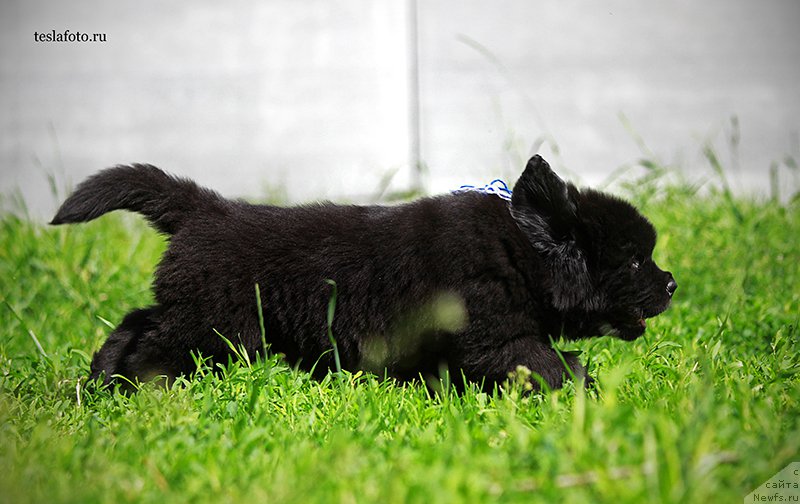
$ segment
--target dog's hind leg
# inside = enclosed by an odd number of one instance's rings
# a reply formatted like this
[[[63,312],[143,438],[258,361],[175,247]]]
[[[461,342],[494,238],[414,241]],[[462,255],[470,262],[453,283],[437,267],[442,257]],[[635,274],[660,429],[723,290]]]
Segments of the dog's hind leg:
[[[165,363],[164,355],[157,351],[152,345],[153,336],[157,333],[159,323],[158,319],[159,311],[158,306],[145,309],[139,309],[129,313],[111,334],[101,348],[94,355],[91,365],[90,382],[102,378],[104,385],[119,382],[123,390],[133,390],[131,382],[148,380],[164,374],[170,380],[176,375]],[[118,379],[119,375],[125,379]]]

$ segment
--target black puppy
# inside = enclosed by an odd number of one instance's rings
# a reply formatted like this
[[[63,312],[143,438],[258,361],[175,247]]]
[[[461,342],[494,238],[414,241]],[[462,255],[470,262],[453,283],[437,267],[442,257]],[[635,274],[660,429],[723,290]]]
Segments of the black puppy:
[[[271,351],[284,354],[289,361],[320,374],[335,366],[332,333],[343,369],[366,369],[402,379],[437,376],[443,366],[487,387],[502,381],[521,364],[540,376],[550,388],[559,388],[566,376],[587,377],[575,354],[558,354],[551,346],[551,339],[611,335],[631,341],[645,332],[645,319],[665,311],[677,286],[671,274],[659,269],[650,257],[657,238],[652,225],[631,205],[612,196],[564,183],[540,156],[534,156],[516,184],[510,204],[497,196],[468,192],[432,197],[393,207],[321,204],[286,208],[233,201],[149,165],[119,166],[102,171],[83,182],[61,207],[51,224],[86,222],[113,210],[124,209],[141,213],[161,232],[172,237],[156,273],[154,287],[156,305],[129,313],[93,358],[90,376],[110,383],[116,374],[139,381],[163,374],[169,378],[194,371],[193,350],[222,362],[231,351],[218,332],[253,354],[264,350],[255,285],[259,286],[266,341]],[[329,333],[327,309],[336,288],[335,316]]]

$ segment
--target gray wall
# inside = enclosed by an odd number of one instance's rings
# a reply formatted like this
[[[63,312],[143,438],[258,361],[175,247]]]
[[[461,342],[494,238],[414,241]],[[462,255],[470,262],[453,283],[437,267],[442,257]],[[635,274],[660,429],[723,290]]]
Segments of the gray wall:
[[[643,155],[621,118],[622,114],[658,157],[693,174],[708,173],[700,152],[703,142],[715,142],[727,164],[731,116],[737,116],[742,130],[733,182],[741,189],[764,189],[768,164],[787,155],[798,157],[800,50],[800,1],[711,0],[703,2],[450,1],[420,2],[416,9],[418,44],[418,79],[414,79],[412,4],[392,0],[228,2],[112,2],[97,0],[70,2],[14,0],[0,4],[0,190],[5,193],[18,186],[36,213],[47,213],[55,206],[44,175],[55,174],[59,185],[76,182],[99,168],[122,162],[145,161],[196,179],[229,195],[264,196],[268,187],[283,186],[293,201],[321,198],[364,198],[376,192],[383,178],[394,171],[393,190],[414,184],[414,144],[418,136],[420,158],[429,167],[421,182],[434,193],[500,176],[513,180],[523,160],[537,147],[571,177],[593,184]],[[36,43],[33,33],[66,30],[106,34],[106,43]]]

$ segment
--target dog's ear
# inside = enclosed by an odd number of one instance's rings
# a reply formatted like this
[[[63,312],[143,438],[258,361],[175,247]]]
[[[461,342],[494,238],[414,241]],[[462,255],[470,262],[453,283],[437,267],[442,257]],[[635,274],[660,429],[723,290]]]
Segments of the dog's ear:
[[[555,174],[543,158],[537,155],[528,161],[527,166],[514,187],[512,195],[511,213],[520,228],[544,261],[543,270],[546,277],[548,290],[552,293],[554,306],[561,311],[584,306],[591,301],[593,289],[585,252],[579,246],[580,225],[578,216],[579,192],[574,185],[565,182]]]
[[[566,183],[554,173],[547,162],[540,155],[535,155],[528,162],[524,171],[514,186],[512,197],[512,207],[519,210],[535,211],[539,215],[547,219],[554,231],[565,231],[572,227],[576,220],[577,207],[576,202],[577,189],[571,184]]]

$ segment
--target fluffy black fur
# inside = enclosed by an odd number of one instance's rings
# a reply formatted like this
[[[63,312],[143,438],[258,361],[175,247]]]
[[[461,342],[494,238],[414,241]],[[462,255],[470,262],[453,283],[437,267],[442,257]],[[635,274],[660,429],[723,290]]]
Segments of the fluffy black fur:
[[[580,190],[556,176],[542,157],[534,156],[514,187],[511,204],[493,195],[471,192],[432,197],[393,207],[322,204],[285,208],[229,200],[186,179],[173,177],[150,165],[116,166],[86,179],[61,207],[51,224],[89,221],[115,209],[140,212],[160,231],[172,237],[156,273],[154,283],[155,305],[129,313],[96,354],[91,365],[91,378],[111,382],[115,375],[142,381],[163,374],[169,378],[194,371],[193,350],[223,362],[231,351],[214,329],[253,354],[263,350],[255,290],[259,284],[267,342],[272,351],[284,354],[288,360],[321,375],[334,366],[326,318],[333,287],[325,280],[335,280],[338,292],[333,328],[343,369],[366,369],[402,379],[438,376],[443,365],[486,387],[502,381],[521,364],[537,374],[552,388],[560,387],[568,374],[589,379],[575,354],[558,355],[549,342],[561,336],[577,338],[608,334],[631,341],[645,332],[645,319],[665,311],[676,286],[671,273],[660,270],[650,257],[657,238],[652,225],[629,203],[594,190]]]

